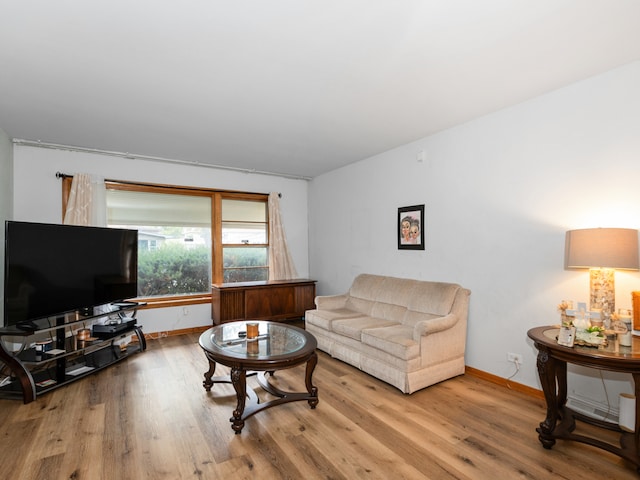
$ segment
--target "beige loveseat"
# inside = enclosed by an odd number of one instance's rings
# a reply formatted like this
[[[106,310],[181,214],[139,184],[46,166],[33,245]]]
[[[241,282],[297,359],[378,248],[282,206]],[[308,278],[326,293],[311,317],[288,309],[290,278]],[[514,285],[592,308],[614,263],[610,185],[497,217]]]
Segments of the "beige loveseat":
[[[306,311],[305,328],[318,340],[318,348],[343,361],[398,388],[405,393],[411,393],[436,383],[464,373],[465,369],[464,357],[466,341],[466,332],[470,291],[456,284],[415,280],[365,274],[360,274],[353,282],[347,293],[333,296],[317,296],[315,300],[317,309]]]

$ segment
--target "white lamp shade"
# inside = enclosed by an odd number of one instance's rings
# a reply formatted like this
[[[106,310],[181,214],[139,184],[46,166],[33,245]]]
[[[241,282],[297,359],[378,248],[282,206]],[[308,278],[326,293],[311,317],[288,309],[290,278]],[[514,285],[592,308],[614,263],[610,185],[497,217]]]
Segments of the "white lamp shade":
[[[567,231],[565,246],[565,268],[602,268],[636,270],[640,269],[638,243],[638,230],[621,228],[594,228]]]

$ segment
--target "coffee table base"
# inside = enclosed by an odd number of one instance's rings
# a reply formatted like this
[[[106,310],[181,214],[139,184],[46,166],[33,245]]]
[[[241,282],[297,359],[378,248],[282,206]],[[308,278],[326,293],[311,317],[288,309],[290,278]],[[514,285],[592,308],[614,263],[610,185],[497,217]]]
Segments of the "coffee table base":
[[[312,375],[317,363],[317,356],[315,352],[307,358],[305,378],[306,392],[294,392],[284,391],[276,387],[268,380],[267,375],[274,376],[276,370],[259,371],[247,370],[240,366],[232,366],[230,377],[213,377],[216,367],[216,362],[205,351],[209,364],[209,369],[204,375],[203,387],[210,392],[214,383],[232,383],[236,393],[237,405],[230,420],[233,429],[236,434],[240,434],[247,418],[263,410],[282,404],[296,401],[307,400],[311,409],[315,409],[319,401],[317,388],[312,384]],[[246,377],[256,375],[258,382],[262,389],[277,398],[262,403],[254,390],[246,386]]]

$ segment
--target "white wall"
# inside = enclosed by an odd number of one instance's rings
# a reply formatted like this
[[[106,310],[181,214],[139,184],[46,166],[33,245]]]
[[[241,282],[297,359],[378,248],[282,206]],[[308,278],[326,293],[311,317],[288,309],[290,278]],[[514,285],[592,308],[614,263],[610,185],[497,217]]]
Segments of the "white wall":
[[[144,160],[134,160],[95,154],[46,149],[15,144],[14,149],[14,220],[53,223],[61,223],[62,216],[61,193],[61,181],[55,177],[56,172],[71,174],[76,173],[90,173],[110,179],[235,190],[264,193],[275,191],[283,193],[280,202],[283,220],[291,253],[300,277],[309,277],[308,256],[307,194],[308,182],[303,180],[295,180],[272,176],[242,173],[195,166],[162,163]],[[162,332],[212,324],[210,304],[143,310],[137,315],[145,333]]]
[[[0,245],[4,245],[5,236],[4,221],[12,218],[13,202],[12,204],[13,182],[13,151],[11,139],[4,131],[0,129]],[[0,326],[3,322],[4,314],[4,273],[4,255],[0,256]]]
[[[341,293],[348,288],[354,276],[362,272],[459,283],[472,291],[468,332],[467,365],[505,378],[514,374],[514,366],[506,361],[507,351],[524,354],[524,366],[512,380],[540,389],[536,368],[536,352],[526,333],[531,327],[559,322],[556,306],[563,299],[588,301],[588,272],[563,270],[564,231],[594,226],[640,228],[640,62],[637,62],[315,178],[309,185],[310,225],[310,264],[312,277],[318,279],[318,294]],[[426,251],[397,251],[397,207],[426,204]],[[617,307],[631,308],[630,290],[640,290],[640,273],[616,273]],[[595,400],[607,402],[597,373],[586,371],[572,385]],[[607,381],[609,396],[617,402],[617,390],[632,392],[628,378]],[[421,164],[416,157],[424,149],[425,159]]]

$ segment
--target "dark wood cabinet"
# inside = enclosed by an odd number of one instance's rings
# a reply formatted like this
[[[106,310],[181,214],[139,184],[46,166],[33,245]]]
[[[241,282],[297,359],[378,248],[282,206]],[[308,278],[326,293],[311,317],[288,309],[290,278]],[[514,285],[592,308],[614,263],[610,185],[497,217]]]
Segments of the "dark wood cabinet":
[[[212,315],[213,323],[217,324],[234,321],[255,320],[285,321],[303,318],[306,310],[315,308],[315,280],[303,279],[247,282],[215,284],[212,285]]]

